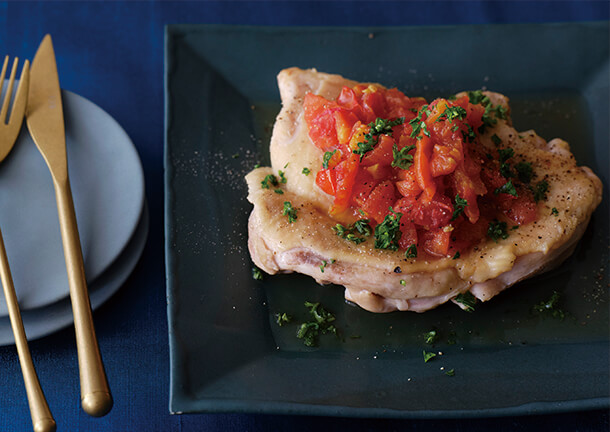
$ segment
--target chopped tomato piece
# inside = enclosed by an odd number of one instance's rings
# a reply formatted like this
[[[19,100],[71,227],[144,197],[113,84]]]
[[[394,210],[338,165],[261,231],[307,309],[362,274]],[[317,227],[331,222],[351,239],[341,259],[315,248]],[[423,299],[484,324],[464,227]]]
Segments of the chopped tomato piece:
[[[376,164],[381,164],[390,165],[393,160],[393,153],[392,149],[395,142],[393,138],[387,135],[381,135],[379,138],[377,143],[373,150],[367,153],[364,157],[362,161],[362,165],[368,166]]]
[[[414,222],[419,225],[429,228],[436,228],[447,225],[451,220],[453,213],[453,206],[450,199],[445,194],[437,194],[430,200],[422,196],[417,200],[416,211],[414,214]]]
[[[403,221],[401,217],[400,229],[401,235],[399,241],[399,245],[400,249],[406,249],[413,245],[417,246],[418,242],[418,238],[416,226],[412,223],[407,221]]]
[[[374,218],[377,223],[382,223],[390,208],[396,200],[395,188],[391,181],[384,181],[375,187],[367,199],[363,203],[362,208],[367,214]]]
[[[335,197],[330,213],[333,214],[338,214],[346,210],[349,204],[352,190],[358,169],[359,156],[352,153],[350,153],[348,157],[337,165],[334,169],[335,171],[337,182]]]
[[[334,196],[336,191],[337,186],[336,177],[332,169],[321,169],[316,176],[316,185],[326,193]]]
[[[432,176],[430,169],[430,157],[433,145],[431,140],[426,136],[422,136],[422,138],[417,145],[414,160],[414,165],[416,172],[416,178],[419,186],[424,192],[425,199],[431,199],[434,195],[436,191],[436,184]]]
[[[424,251],[431,255],[441,257],[448,255],[450,243],[451,231],[440,228],[435,228],[437,229],[423,231],[422,236],[421,243]]]

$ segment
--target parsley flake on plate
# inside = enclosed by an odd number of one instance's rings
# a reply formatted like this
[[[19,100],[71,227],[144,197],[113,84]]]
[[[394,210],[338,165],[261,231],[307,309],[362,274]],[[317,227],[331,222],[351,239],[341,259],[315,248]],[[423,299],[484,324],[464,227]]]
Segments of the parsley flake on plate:
[[[284,204],[282,215],[287,216],[288,216],[289,223],[295,222],[297,219],[297,209],[293,208],[291,203],[287,200]]]
[[[401,236],[400,225],[400,220],[402,216],[402,213],[397,213],[393,211],[391,207],[389,209],[391,213],[386,215],[382,223],[377,225],[374,232],[375,238],[375,249],[381,249],[398,250],[399,246],[398,242]]]

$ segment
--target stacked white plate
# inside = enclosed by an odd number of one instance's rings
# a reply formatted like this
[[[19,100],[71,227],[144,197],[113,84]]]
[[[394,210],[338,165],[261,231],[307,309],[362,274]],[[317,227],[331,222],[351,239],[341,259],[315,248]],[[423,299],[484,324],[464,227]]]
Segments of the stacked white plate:
[[[93,103],[71,92],[63,91],[64,112],[69,172],[92,308],[97,308],[120,288],[135,266],[144,248],[148,231],[148,215],[145,201],[143,169],[135,147],[125,132],[113,118]],[[0,166],[0,224],[28,339],[32,340],[52,333],[72,323],[73,319],[53,185],[48,168],[24,126],[12,151]],[[0,345],[8,345],[14,342],[4,296],[0,294]]]

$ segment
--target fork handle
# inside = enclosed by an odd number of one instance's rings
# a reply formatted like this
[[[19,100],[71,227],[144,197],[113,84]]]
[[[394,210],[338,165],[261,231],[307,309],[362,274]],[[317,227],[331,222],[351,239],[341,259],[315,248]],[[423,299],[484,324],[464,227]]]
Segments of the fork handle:
[[[16,345],[19,360],[24,380],[34,432],[52,432],[56,430],[56,424],[49,409],[47,402],[39,382],[31,356],[28,345],[25,330],[23,324],[7,256],[1,231],[0,232],[0,275]]]
[[[54,181],[59,220],[69,285],[74,321],[81,388],[81,402],[83,410],[90,415],[96,417],[104,416],[111,410],[113,402],[101,357],[95,332],[85,275],[81,248],[72,196],[68,178],[63,181]]]

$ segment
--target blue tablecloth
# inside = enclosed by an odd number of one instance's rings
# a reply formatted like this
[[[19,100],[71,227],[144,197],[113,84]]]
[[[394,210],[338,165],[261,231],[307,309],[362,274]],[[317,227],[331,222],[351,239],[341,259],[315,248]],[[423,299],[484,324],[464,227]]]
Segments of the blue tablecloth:
[[[30,344],[32,355],[51,409],[60,430],[81,431],[184,431],[349,430],[356,431],[425,430],[512,431],[517,430],[608,431],[609,417],[606,411],[581,412],[516,418],[445,420],[390,420],[251,415],[169,415],[169,364],[163,242],[163,34],[165,23],[201,23],[267,25],[424,25],[609,20],[609,2],[408,2],[157,2],[0,2],[0,52],[31,59],[43,35],[52,33],[59,65],[62,87],[88,98],[103,108],[123,126],[137,147],[145,170],[147,196],[151,218],[149,238],[140,263],[120,291],[94,313],[97,332],[115,402],[110,414],[100,419],[89,418],[80,408],[78,374],[73,328],[68,328]],[[24,387],[14,347],[1,347],[0,352],[0,431],[32,430]]]

